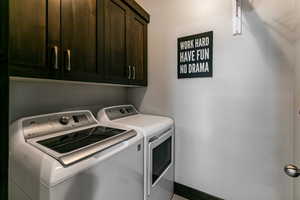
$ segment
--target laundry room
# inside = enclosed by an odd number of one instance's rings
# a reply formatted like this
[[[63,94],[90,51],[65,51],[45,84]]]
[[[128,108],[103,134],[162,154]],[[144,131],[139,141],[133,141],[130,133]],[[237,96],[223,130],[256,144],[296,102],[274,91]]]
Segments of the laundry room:
[[[1,200],[220,200],[300,200],[300,89],[300,2],[296,0],[164,0],[0,0],[0,95],[2,99],[0,118],[2,138],[0,142],[1,154]]]

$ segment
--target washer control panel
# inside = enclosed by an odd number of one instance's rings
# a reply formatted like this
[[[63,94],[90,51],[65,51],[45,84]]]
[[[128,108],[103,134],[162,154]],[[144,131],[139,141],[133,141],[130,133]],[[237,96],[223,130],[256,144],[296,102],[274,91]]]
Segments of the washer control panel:
[[[69,112],[51,114],[38,116],[27,119],[24,120],[22,126],[23,124],[23,131],[25,139],[28,139],[45,135],[58,132],[72,130],[72,129],[97,124],[97,122],[90,112],[88,111],[82,111],[80,112]]]
[[[123,106],[117,106],[105,109],[105,112],[107,116],[110,120],[114,120],[138,114],[137,110],[135,109],[133,105],[125,105]]]

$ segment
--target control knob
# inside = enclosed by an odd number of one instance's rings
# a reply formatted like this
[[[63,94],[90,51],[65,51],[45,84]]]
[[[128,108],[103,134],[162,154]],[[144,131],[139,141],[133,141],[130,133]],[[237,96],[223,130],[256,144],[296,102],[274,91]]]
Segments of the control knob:
[[[70,119],[70,117],[66,116],[62,116],[59,121],[61,124],[66,125],[69,123]]]
[[[123,115],[124,114],[126,113],[126,110],[123,108],[121,108],[120,111]]]

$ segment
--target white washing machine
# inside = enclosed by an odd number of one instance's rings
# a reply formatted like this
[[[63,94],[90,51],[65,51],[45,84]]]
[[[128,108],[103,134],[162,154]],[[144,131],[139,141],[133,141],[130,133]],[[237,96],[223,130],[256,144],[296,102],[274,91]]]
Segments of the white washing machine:
[[[31,117],[21,119],[13,123],[10,128],[10,149],[9,160],[10,164],[9,175],[9,196],[10,200],[121,200],[141,200],[143,196],[143,135],[127,127],[118,125],[112,126],[106,126],[100,125],[90,111],[74,111],[68,112],[50,114]]]
[[[138,132],[144,134],[145,137],[144,142],[144,200],[167,200],[171,199],[173,195],[174,186],[174,122],[171,118],[151,115],[141,114],[131,105],[122,105],[120,106],[109,107],[103,109],[98,112],[98,118],[99,122],[112,126],[117,125],[125,125],[129,128],[135,129]]]

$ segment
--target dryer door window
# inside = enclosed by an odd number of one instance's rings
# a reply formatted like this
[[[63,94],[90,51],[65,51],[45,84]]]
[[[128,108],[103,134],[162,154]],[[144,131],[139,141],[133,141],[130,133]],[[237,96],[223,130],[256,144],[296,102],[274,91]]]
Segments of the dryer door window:
[[[155,148],[153,149],[152,156],[152,183],[153,185],[168,167],[171,163],[172,159],[172,137],[169,137],[169,138]]]

